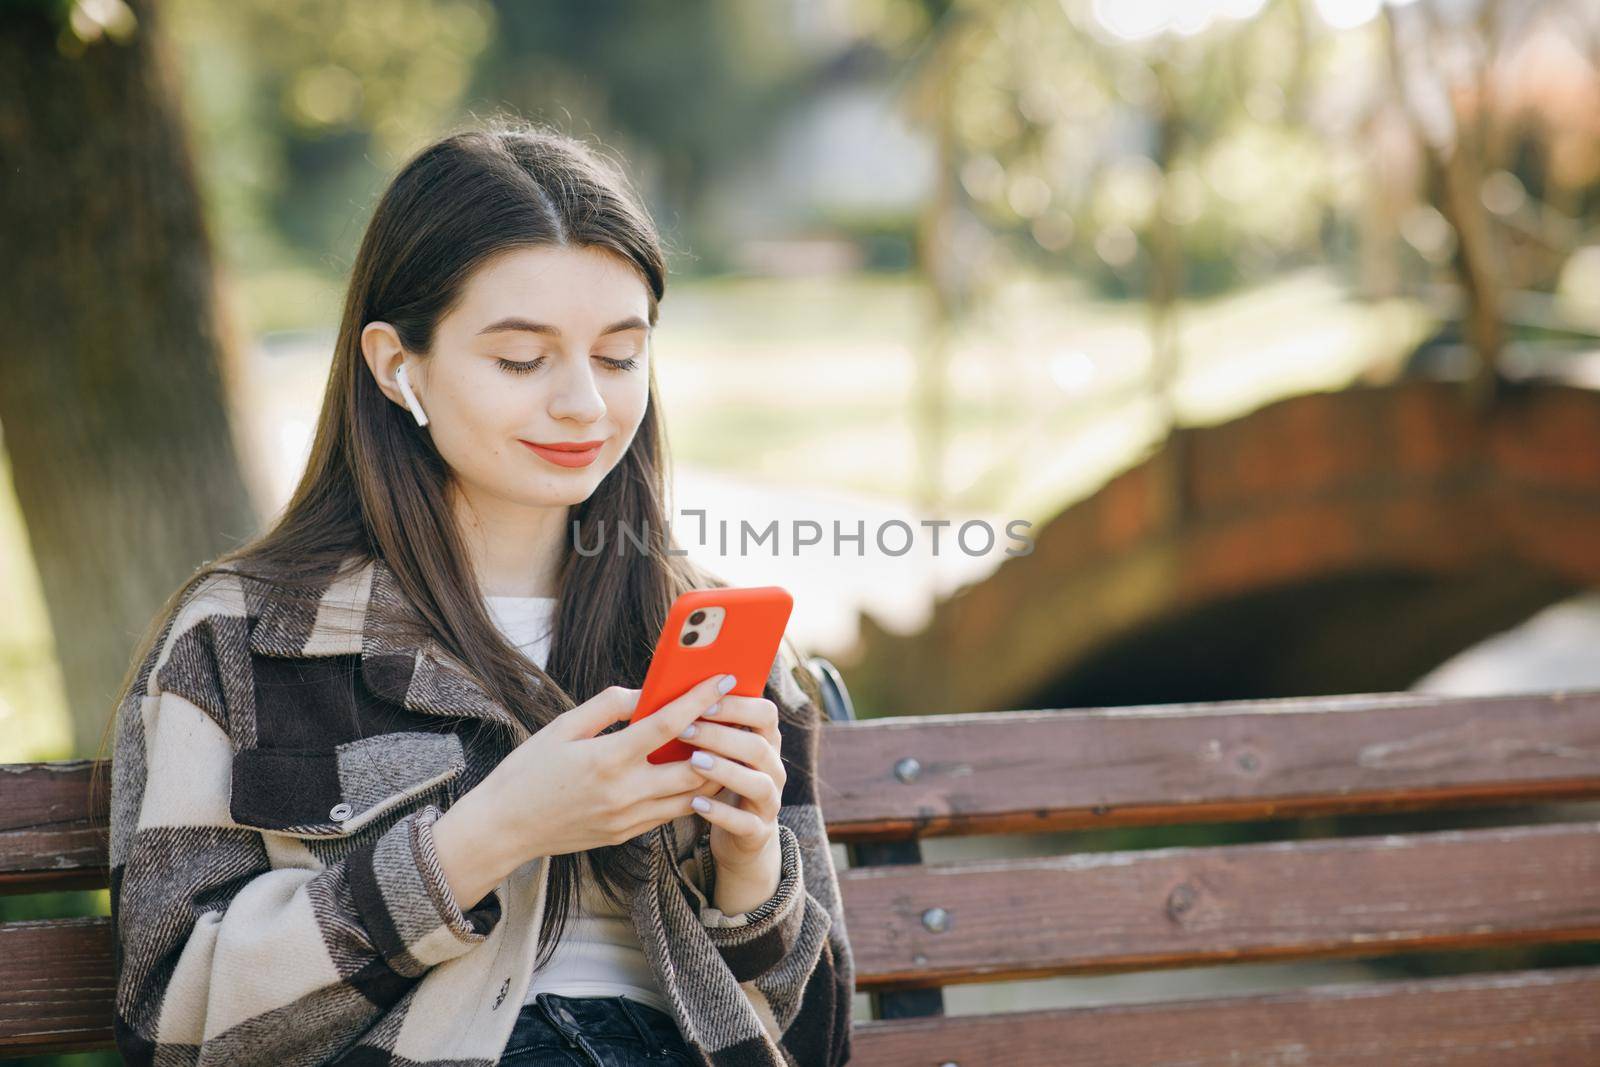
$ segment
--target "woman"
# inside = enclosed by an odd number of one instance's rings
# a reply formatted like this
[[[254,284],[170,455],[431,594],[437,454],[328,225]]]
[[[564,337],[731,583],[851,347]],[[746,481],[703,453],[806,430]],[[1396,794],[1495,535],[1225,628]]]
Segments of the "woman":
[[[116,1043],[129,1063],[349,1063],[839,1065],[848,1061],[854,972],[814,779],[820,701],[787,642],[760,697],[723,696],[714,677],[641,722],[628,724],[656,637],[677,593],[726,584],[688,564],[666,530],[664,449],[650,340],[666,278],[658,235],[621,173],[577,141],[541,127],[500,126],[451,135],[417,154],[393,180],[372,217],[356,260],[309,464],[283,515],[266,535],[199,570],[164,605],[136,654],[116,712],[111,809],[111,902],[117,949]],[[644,759],[673,736],[691,737],[710,765]]]

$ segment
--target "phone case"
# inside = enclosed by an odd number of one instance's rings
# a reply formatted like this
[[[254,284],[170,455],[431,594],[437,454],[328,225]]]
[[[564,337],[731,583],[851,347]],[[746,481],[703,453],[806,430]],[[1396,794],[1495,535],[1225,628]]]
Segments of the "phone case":
[[[793,597],[780,585],[696,590],[681,594],[673,604],[656,645],[631,722],[636,722],[659,709],[714,674],[733,674],[737,682],[728,695],[761,696],[792,611]],[[655,764],[687,759],[697,749],[676,737],[647,756]],[[706,644],[685,643],[688,634],[705,637],[718,608],[722,610],[719,623]],[[705,612],[698,623],[691,622],[697,612]]]

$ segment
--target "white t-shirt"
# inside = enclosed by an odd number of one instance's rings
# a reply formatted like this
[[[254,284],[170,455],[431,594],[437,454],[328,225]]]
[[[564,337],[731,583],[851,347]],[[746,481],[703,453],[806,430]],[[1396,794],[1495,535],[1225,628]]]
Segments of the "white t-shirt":
[[[537,992],[551,992],[569,996],[603,996],[624,995],[670,1014],[670,1006],[659,988],[627,912],[616,908],[592,881],[585,865],[578,911],[570,918],[548,965],[534,973],[523,1003],[532,1003]],[[546,666],[553,637],[555,597],[485,597],[490,616],[513,643],[541,667]]]

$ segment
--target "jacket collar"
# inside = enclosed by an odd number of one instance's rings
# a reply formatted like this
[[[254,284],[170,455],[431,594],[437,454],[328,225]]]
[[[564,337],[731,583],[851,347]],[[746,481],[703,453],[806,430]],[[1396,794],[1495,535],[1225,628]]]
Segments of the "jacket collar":
[[[520,740],[527,736],[526,728],[502,705],[489,696],[462,665],[431,637],[421,644],[399,640],[368,607],[374,603],[391,605],[416,618],[417,613],[402,592],[393,570],[380,558],[350,557],[325,586],[316,608],[281,597],[247,580],[246,604],[255,621],[250,634],[250,648],[260,654],[285,658],[323,657],[359,654],[362,679],[371,693],[416,712],[452,717],[466,716],[504,725]]]

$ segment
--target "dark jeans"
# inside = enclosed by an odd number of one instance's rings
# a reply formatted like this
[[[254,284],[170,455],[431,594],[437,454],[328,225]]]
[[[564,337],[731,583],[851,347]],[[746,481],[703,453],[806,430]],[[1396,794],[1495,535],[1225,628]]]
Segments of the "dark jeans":
[[[584,1067],[689,1067],[695,1062],[672,1016],[646,1004],[621,995],[573,997],[546,992],[536,994],[534,1002],[523,1005],[499,1063],[504,1067],[555,1067],[559,1065],[580,1065]]]

